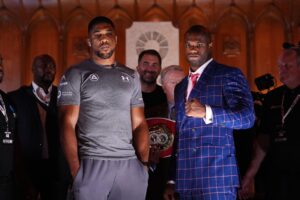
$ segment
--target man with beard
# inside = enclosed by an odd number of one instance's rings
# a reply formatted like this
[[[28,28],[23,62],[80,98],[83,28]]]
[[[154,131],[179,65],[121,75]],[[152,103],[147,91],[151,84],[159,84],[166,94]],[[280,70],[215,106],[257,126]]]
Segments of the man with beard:
[[[212,59],[212,42],[211,33],[204,27],[200,25],[194,25],[185,32],[185,46],[186,58],[190,65],[189,75],[178,84],[175,89],[176,134],[177,134],[176,145],[177,149],[173,153],[176,160],[176,169],[170,178],[175,182],[168,184],[165,196],[166,199],[174,199],[174,194],[175,188],[179,195],[181,200],[190,200],[195,199],[199,200],[218,199],[235,200],[237,189],[239,185],[239,178],[235,153],[235,149],[233,135],[233,129],[244,129],[252,127],[255,119],[253,102],[251,93],[247,82],[241,71],[236,68],[223,65],[218,63]]]
[[[142,89],[142,94],[145,105],[145,118],[156,117],[168,117],[168,108],[167,99],[162,87],[157,84],[157,79],[160,73],[161,69],[161,65],[162,63],[160,54],[154,49],[148,49],[150,50],[145,50],[140,53],[138,59],[138,63],[137,70],[140,76],[141,85]]]
[[[67,163],[65,159],[60,145],[59,136],[57,102],[57,87],[52,85],[56,71],[56,65],[54,60],[50,55],[45,54],[34,57],[32,66],[33,80],[31,86],[23,86],[17,90],[9,93],[9,95],[15,106],[17,114],[17,139],[16,143],[17,147],[17,180],[20,199],[62,200],[66,199],[67,190],[69,182],[69,172],[67,167]]]
[[[161,117],[168,118],[168,105],[166,96],[161,86],[157,85],[157,78],[160,73],[162,60],[160,54],[156,50],[152,49],[148,49],[143,51],[139,54],[137,70],[140,76],[140,80],[142,89],[142,96],[144,101],[145,107],[145,118]],[[160,158],[160,148],[158,144],[151,144],[149,158],[149,162],[150,166],[149,175],[148,187],[147,191],[146,200],[159,200],[163,199],[163,192],[165,187],[167,170],[169,165],[169,158]]]
[[[91,58],[69,68],[61,80],[59,88],[58,102],[60,114],[61,139],[73,179],[73,193],[76,200],[117,200],[124,199],[145,200],[148,178],[147,168],[149,149],[148,127],[144,115],[144,107],[138,73],[131,69],[115,61],[115,51],[117,40],[115,26],[109,18],[102,16],[98,16],[91,20],[88,26],[88,44],[90,48]]]

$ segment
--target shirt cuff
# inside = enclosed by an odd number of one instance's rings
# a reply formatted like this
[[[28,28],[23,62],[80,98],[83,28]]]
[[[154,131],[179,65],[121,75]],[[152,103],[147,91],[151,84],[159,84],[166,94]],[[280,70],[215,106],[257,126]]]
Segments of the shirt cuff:
[[[171,180],[167,181],[167,184],[175,184],[175,181]]]
[[[209,105],[205,105],[206,109],[206,115],[203,119],[206,125],[207,124],[211,124],[213,121],[213,115],[211,107]]]

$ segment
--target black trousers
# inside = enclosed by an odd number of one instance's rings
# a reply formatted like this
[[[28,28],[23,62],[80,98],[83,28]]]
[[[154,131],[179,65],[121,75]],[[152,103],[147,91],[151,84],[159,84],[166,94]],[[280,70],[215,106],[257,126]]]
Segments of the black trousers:
[[[295,171],[295,173],[294,173],[290,171],[276,171],[276,173],[273,172],[269,179],[267,186],[266,196],[266,200],[287,200],[294,199],[299,196],[299,192],[300,184],[299,179],[300,181],[300,173]]]
[[[166,186],[170,164],[170,157],[166,158],[160,158],[159,162],[156,166],[156,168],[154,172],[153,172],[149,170],[149,176],[148,187],[146,196],[146,200],[163,200],[163,194]]]
[[[53,166],[49,160],[38,160],[33,162],[35,163],[30,163],[30,167],[24,172],[22,172],[27,174],[23,174],[25,181],[24,183],[18,183],[18,200],[38,200],[36,199],[45,200],[65,200],[67,195],[68,185],[69,181],[68,181],[67,177],[62,177],[58,174]]]
[[[13,200],[14,198],[14,192],[13,188],[14,188],[13,180],[12,176],[0,176],[0,199],[3,200]]]

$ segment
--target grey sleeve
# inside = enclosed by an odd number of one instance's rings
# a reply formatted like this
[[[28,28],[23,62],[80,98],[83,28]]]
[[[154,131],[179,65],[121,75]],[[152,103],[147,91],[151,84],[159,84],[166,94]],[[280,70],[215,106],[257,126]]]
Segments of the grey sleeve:
[[[75,68],[70,68],[62,77],[60,81],[60,83],[58,87],[58,98],[57,102],[58,106],[65,105],[79,105],[80,103],[80,96],[81,80],[81,76],[79,70]]]
[[[131,107],[144,107],[144,104],[142,96],[141,87],[140,79],[139,75],[135,70],[134,75],[134,80],[133,85],[134,89],[133,90],[133,94],[131,100]]]

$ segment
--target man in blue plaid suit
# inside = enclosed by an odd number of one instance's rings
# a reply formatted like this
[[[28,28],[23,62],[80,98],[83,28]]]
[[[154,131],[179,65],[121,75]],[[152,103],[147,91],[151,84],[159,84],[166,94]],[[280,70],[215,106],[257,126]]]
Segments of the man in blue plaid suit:
[[[233,135],[233,129],[246,129],[252,127],[255,121],[254,106],[250,90],[247,82],[241,71],[237,68],[227,66],[218,63],[212,59],[212,41],[210,32],[204,27],[200,25],[194,25],[185,34],[185,45],[186,57],[190,65],[190,71],[188,76],[176,86],[175,93],[176,125],[177,132],[176,149],[176,169],[173,174],[174,182],[169,182],[165,194],[165,199],[174,199],[174,190],[179,193],[180,200],[235,200],[237,189],[239,186],[239,177],[237,164],[235,154],[235,149]],[[192,83],[192,78],[196,76],[196,83]]]

